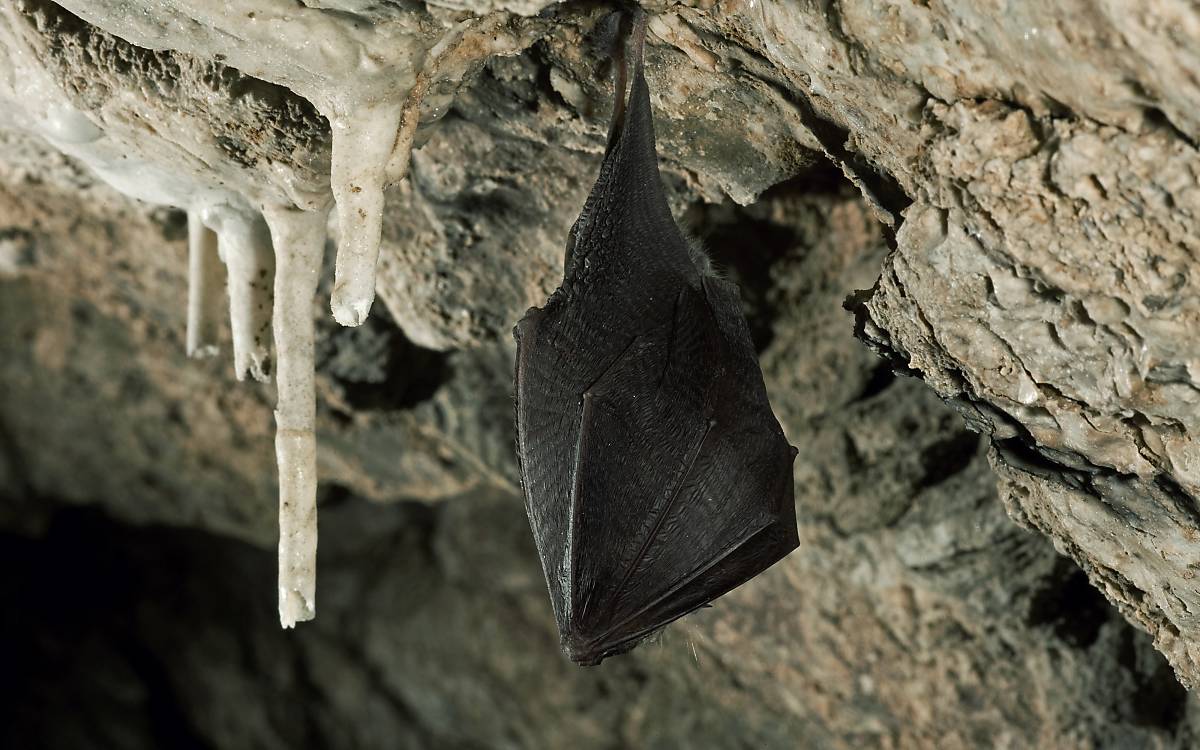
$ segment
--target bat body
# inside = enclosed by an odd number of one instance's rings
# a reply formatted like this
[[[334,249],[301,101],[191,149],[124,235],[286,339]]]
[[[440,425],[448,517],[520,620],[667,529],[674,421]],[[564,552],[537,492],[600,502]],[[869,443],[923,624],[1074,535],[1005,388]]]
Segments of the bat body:
[[[795,454],[772,413],[735,285],[713,276],[684,240],[670,213],[658,170],[648,89],[642,63],[643,15],[632,32],[634,65],[629,100],[625,103],[626,59],[621,51],[614,117],[599,177],[569,237],[564,281],[542,308],[532,308],[514,329],[518,350],[516,377],[518,452],[528,515],[545,574],[565,653],[585,666],[630,649],[658,629],[735,588],[778,561],[798,545],[791,469]]]

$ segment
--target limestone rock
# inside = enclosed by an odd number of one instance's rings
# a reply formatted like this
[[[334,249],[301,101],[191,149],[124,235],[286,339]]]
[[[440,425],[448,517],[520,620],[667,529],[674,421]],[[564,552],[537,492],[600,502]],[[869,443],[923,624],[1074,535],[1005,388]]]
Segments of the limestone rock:
[[[184,357],[185,221],[180,212],[133,201],[97,179],[94,162],[62,156],[73,138],[98,138],[158,176],[225,187],[256,200],[322,201],[329,188],[331,126],[312,103],[280,81],[284,60],[264,47],[256,78],[196,44],[171,46],[182,27],[211,42],[203,1],[68,3],[85,20],[45,0],[9,1],[0,27],[0,500],[0,589],[15,606],[0,615],[26,689],[5,700],[24,718],[2,724],[2,744],[336,747],[1193,747],[1197,741],[1196,701],[1180,687],[1200,680],[1197,567],[1200,563],[1200,289],[1198,280],[1200,11],[1184,0],[1037,2],[654,2],[647,61],[671,203],[741,289],[772,399],[794,445],[802,548],[769,573],[602,670],[578,671],[561,659],[519,500],[511,437],[511,323],[557,283],[565,234],[593,178],[610,105],[601,6],[547,2],[305,3],[352,40],[370,23],[398,23],[416,61],[448,27],[487,14],[523,30],[524,52],[469,64],[424,108],[408,179],[387,191],[378,291],[387,308],[361,328],[342,329],[316,304],[324,610],[315,622],[286,637],[274,627],[271,545],[275,537],[270,385],[234,383],[228,362]],[[136,9],[138,25],[103,23]],[[27,96],[32,79],[54,100]]]

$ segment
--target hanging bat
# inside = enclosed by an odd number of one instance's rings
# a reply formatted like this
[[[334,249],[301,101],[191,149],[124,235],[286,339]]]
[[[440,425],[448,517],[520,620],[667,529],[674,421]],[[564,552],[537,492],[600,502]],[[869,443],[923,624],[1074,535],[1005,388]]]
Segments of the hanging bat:
[[[646,17],[640,11],[631,32],[632,84],[626,104],[627,67],[623,45],[616,51],[616,96],[607,145],[597,181],[568,237],[564,280],[542,308],[531,308],[513,330],[517,342],[516,409],[518,452],[528,516],[544,570],[564,650],[571,660],[586,666],[627,651],[660,628],[737,587],[784,557],[798,545],[792,477],[795,449],[789,445],[770,407],[736,286],[714,275],[704,254],[688,245],[672,218],[658,170],[650,102],[642,62]]]

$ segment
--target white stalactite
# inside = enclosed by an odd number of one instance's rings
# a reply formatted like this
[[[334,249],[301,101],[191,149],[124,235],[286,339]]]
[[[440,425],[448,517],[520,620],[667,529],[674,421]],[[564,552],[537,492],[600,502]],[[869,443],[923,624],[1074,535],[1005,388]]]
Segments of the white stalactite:
[[[221,307],[221,292],[222,288],[221,267],[217,244],[217,235],[205,225],[198,211],[192,210],[188,212],[189,261],[186,349],[187,356],[198,358],[213,356],[217,353],[217,329]]]
[[[13,108],[16,123],[44,136],[58,148],[90,165],[102,179],[129,196],[155,203],[189,208],[188,355],[215,354],[220,282],[215,256],[225,263],[236,377],[269,381],[272,367],[268,329],[273,333],[277,360],[276,448],[280,490],[279,601],[281,625],[288,628],[315,615],[316,481],[313,302],[326,234],[327,209],[305,213],[281,203],[310,207],[325,204],[330,194],[297,189],[287,177],[229,181],[209,163],[138,123],[135,128],[101,111],[81,111],[41,67],[14,9],[0,6],[0,50],[22,74],[0,83],[0,99],[21,104]],[[245,73],[286,87],[309,100],[330,121],[333,133],[330,187],[338,215],[339,238],[331,309],[337,322],[354,327],[364,322],[374,301],[386,187],[405,178],[419,126],[447,111],[456,86],[479,59],[518,53],[542,36],[551,21],[497,12],[459,22],[439,33],[421,9],[388,10],[386,22],[351,23],[322,4],[281,3],[276,0],[164,0],[150,14],[134,13],[120,0],[59,0],[61,5],[96,26],[141,47],[182,51],[200,60],[219,59]],[[260,213],[253,205],[272,203]]]
[[[61,0],[62,5],[89,22],[141,47],[179,50],[203,59],[218,58],[242,72],[289,88],[312,102],[331,124],[333,132],[330,189],[336,204],[340,234],[331,307],[335,321],[353,327],[364,322],[373,303],[386,186],[404,178],[424,101],[433,112],[445,112],[453,94],[438,91],[438,85],[459,83],[474,62],[495,55],[514,55],[534,42],[550,25],[546,19],[518,17],[501,11],[461,21],[439,35],[418,9],[389,13],[386,22],[349,24],[319,3],[314,6],[265,0],[166,0],[150,16],[129,12],[127,4],[116,0]]]
[[[337,209],[339,239],[331,306],[334,319],[344,326],[358,326],[365,321],[374,299],[376,267],[380,249],[386,168],[395,143],[400,122],[401,106],[389,103],[374,108],[358,107],[352,109],[349,117],[331,118],[333,137],[331,163],[331,186]]]
[[[205,208],[202,214],[205,224],[217,232],[219,253],[227,269],[235,374],[238,380],[244,380],[248,373],[257,380],[265,382],[270,378],[270,334],[272,302],[272,284],[274,261],[269,230],[260,214],[223,206]]]
[[[415,82],[403,97],[392,97],[370,106],[351,101],[338,108],[345,114],[328,114],[333,130],[331,188],[336,203],[340,235],[335,270],[335,282],[331,303],[333,317],[344,326],[358,326],[365,321],[374,299],[376,269],[380,248],[385,187],[406,177],[422,107],[436,82],[460,80],[472,62],[497,54],[514,54],[527,47],[533,34],[516,34],[503,30],[510,19],[506,14],[494,14],[485,18],[463,21],[450,30],[429,51]],[[445,111],[453,97],[442,93],[432,105],[434,110]]]
[[[326,211],[307,212],[270,206],[263,211],[276,249],[273,328],[277,362],[276,451],[279,480],[279,612],[281,625],[286,628],[315,617],[315,580],[317,537],[314,359],[314,330],[313,305],[321,269],[325,238]]]

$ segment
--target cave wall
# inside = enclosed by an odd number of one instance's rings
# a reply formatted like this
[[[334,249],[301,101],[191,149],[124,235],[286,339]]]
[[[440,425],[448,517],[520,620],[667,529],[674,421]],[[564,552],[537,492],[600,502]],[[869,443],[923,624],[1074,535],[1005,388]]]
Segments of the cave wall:
[[[1195,71],[1200,12],[1186,2],[845,2],[653,4],[648,69],[672,207],[741,287],[773,404],[793,445],[802,548],[758,580],[668,630],[661,641],[599,670],[578,671],[561,660],[522,513],[511,445],[511,323],[557,284],[564,235],[591,184],[611,96],[594,39],[604,6],[493,3],[488,12],[536,14],[546,30],[524,53],[476,64],[446,111],[421,130],[408,179],[388,190],[376,316],[361,328],[339,328],[317,300],[323,607],[316,622],[287,637],[272,625],[274,512],[270,385],[236,383],[226,360],[188,361],[182,342],[187,223],[179,212],[125,198],[27,130],[12,73],[37,65],[104,131],[149,161],[197,160],[249,186],[320,186],[328,166],[328,124],[298,96],[184,50],[146,50],[43,2],[6,3],[6,23],[39,51],[35,59],[6,56],[0,190],[0,513],[11,561],[2,584],[29,609],[3,622],[11,638],[36,638],[10,688],[30,720],[5,727],[14,738],[73,738],[54,719],[72,699],[94,708],[94,726],[134,747],[180,738],[199,746],[650,746],[779,747],[1190,746],[1195,738],[1193,685],[1200,455],[1195,443],[1200,385]],[[82,596],[69,608],[49,594],[76,568],[89,571],[89,591],[113,584],[114,598]],[[434,2],[413,10],[433,25],[471,12]],[[116,4],[90,3],[97,21]]]

